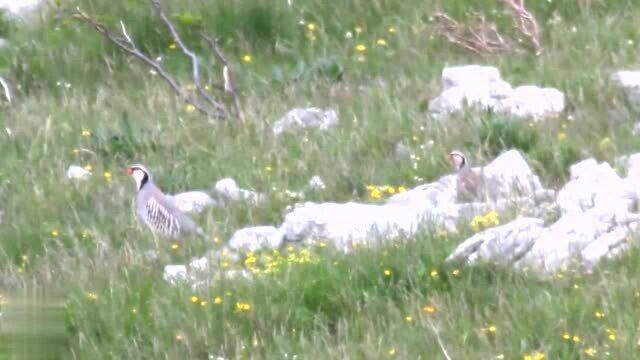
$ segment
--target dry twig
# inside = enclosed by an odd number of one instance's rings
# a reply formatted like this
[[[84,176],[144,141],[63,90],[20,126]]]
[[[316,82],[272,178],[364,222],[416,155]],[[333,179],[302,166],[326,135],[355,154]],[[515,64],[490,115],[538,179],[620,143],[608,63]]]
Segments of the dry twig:
[[[541,49],[539,28],[534,16],[525,8],[524,0],[502,0],[503,4],[510,10],[516,27],[520,33],[526,37],[532,45],[535,51],[537,52]]]
[[[8,103],[11,104],[12,102],[12,97],[10,88],[8,82],[2,77],[0,77],[0,85],[4,91],[5,97]]]
[[[487,22],[483,15],[479,14],[473,14],[468,24],[460,23],[444,13],[438,13],[434,14],[434,34],[444,37],[450,42],[478,54],[487,53],[494,53],[507,51],[512,48],[511,41],[500,34],[496,28],[495,24]]]
[[[189,58],[192,66],[192,77],[197,92],[185,91],[183,86],[163,68],[160,63],[142,52],[128,33],[124,23],[120,21],[121,35],[114,34],[103,24],[77,7],[72,13],[73,16],[86,22],[104,37],[115,45],[149,66],[163,79],[167,82],[172,90],[185,102],[194,106],[197,110],[206,115],[215,118],[229,118],[231,115],[224,103],[214,98],[202,85],[200,70],[201,66],[199,56],[186,45],[174,25],[165,12],[159,0],[149,0],[156,13],[168,30],[173,39],[184,55]],[[234,110],[239,119],[243,119],[237,94],[233,89],[234,102]],[[219,47],[216,47],[216,53],[226,69],[228,64]],[[230,83],[231,79],[224,79]],[[232,90],[232,85],[229,85]]]
[[[518,45],[521,41],[512,36],[501,34],[494,23],[487,21],[481,13],[474,13],[466,23],[458,22],[445,13],[438,12],[434,16],[434,34],[444,38],[451,43],[478,54],[523,51]],[[524,36],[531,45],[537,55],[541,48],[539,27],[534,17],[526,8],[523,0],[500,0],[509,11],[518,32]]]

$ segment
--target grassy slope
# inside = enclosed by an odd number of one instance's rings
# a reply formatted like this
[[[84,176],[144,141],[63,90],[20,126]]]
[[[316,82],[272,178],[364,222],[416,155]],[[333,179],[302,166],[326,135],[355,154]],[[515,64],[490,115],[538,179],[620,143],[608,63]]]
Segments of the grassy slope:
[[[300,358],[438,358],[440,353],[434,328],[453,359],[521,358],[538,350],[554,360],[589,357],[584,350],[595,348],[598,357],[634,358],[640,336],[637,332],[640,283],[636,271],[640,255],[635,251],[587,276],[566,272],[544,281],[490,266],[443,269],[443,259],[470,231],[440,237],[427,229],[421,235],[374,250],[363,249],[352,256],[339,255],[326,248],[311,248],[317,263],[283,266],[278,274],[259,277],[255,282],[221,281],[203,292],[168,285],[160,279],[163,265],[196,257],[241,226],[280,222],[285,206],[295,202],[282,194],[285,189],[297,190],[317,173],[328,185],[314,200],[367,200],[366,184],[414,185],[437,177],[448,170],[442,155],[452,148],[464,148],[480,164],[507,142],[520,143],[547,184],[556,185],[563,182],[567,165],[577,158],[592,156],[605,160],[638,149],[630,130],[638,116],[608,83],[611,70],[637,65],[640,12],[631,1],[585,2],[539,2],[534,9],[544,29],[544,53],[540,56],[471,56],[430,37],[430,14],[440,8],[462,17],[469,12],[467,1],[345,1],[329,8],[324,1],[298,0],[291,9],[284,2],[229,1],[216,7],[194,0],[173,11],[201,14],[202,26],[225,37],[227,50],[237,62],[248,121],[244,126],[213,122],[186,111],[159,80],[79,24],[48,16],[8,34],[18,46],[0,53],[0,68],[11,69],[22,85],[23,95],[17,106],[0,112],[0,122],[16,133],[0,141],[0,206],[6,213],[0,232],[0,254],[4,277],[65,292],[65,343],[76,358],[206,358],[210,355],[249,358],[281,358],[295,354]],[[506,125],[490,114],[465,114],[444,123],[431,122],[423,114],[425,100],[437,94],[439,73],[444,65],[470,62],[496,64],[506,80],[516,84],[535,83],[563,88],[570,105],[569,113],[541,124]],[[211,238],[174,249],[160,243],[160,260],[150,262],[142,253],[156,246],[147,232],[136,224],[131,209],[133,186],[120,170],[133,161],[147,163],[164,189],[171,191],[211,187],[216,179],[227,176],[269,195],[270,200],[262,207],[233,206],[197,216]],[[143,45],[175,71],[184,71],[187,65],[170,49],[167,35],[155,29],[149,8],[134,1],[81,1],[76,2],[112,23],[122,18]],[[269,135],[269,124],[293,106],[328,106],[340,110],[341,126],[324,135],[312,131],[276,139]],[[341,83],[309,70],[318,58],[330,59],[345,70]],[[71,163],[91,165],[96,176],[76,185],[63,179],[64,169]],[[416,162],[391,156],[396,142],[405,141],[421,158]],[[315,41],[308,40],[300,20],[316,24]],[[355,44],[366,44],[365,63],[356,60]],[[250,303],[249,312],[236,312],[236,302]],[[491,0],[476,4],[491,14]],[[565,332],[580,337],[578,341],[562,339]],[[100,175],[107,170],[114,175],[109,183]],[[252,54],[252,63],[241,63],[243,54]],[[302,69],[306,69],[300,81],[290,81]],[[612,139],[611,145],[599,146],[605,137]],[[378,38],[384,38],[388,46],[376,46]],[[70,88],[56,86],[57,81],[69,82]],[[565,141],[557,141],[559,131],[567,134]],[[435,313],[424,312],[424,306],[434,306]],[[419,147],[433,139],[433,148]],[[499,23],[509,23],[496,12]],[[343,37],[350,30],[356,38]],[[563,19],[553,23],[554,13]]]

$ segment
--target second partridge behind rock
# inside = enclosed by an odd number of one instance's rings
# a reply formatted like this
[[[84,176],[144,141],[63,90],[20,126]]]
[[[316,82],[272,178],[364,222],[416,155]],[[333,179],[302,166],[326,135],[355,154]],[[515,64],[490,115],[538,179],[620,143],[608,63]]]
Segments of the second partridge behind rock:
[[[473,169],[464,155],[459,151],[455,150],[449,153],[448,158],[452,163],[457,171],[457,196],[459,201],[466,202],[481,200],[486,194],[486,188],[485,179],[481,172],[479,172]]]

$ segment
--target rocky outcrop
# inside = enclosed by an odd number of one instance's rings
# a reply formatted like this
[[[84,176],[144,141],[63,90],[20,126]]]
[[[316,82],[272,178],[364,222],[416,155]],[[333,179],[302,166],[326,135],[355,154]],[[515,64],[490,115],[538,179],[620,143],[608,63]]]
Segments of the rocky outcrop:
[[[505,113],[518,118],[532,118],[537,120],[556,115],[564,110],[565,104],[564,93],[556,89],[541,87],[534,85],[526,85],[513,88],[511,84],[501,79],[498,69],[492,66],[464,65],[444,68],[442,72],[442,93],[429,102],[429,112],[439,116],[461,111],[468,107],[477,107],[481,109]]]

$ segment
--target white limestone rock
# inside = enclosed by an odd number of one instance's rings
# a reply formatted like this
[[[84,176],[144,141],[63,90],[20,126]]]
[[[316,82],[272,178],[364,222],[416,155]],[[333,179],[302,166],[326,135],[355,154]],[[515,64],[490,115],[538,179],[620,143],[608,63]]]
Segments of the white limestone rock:
[[[564,93],[557,89],[553,88],[545,88],[534,85],[517,86],[508,98],[495,108],[496,110],[509,113],[511,115],[522,118],[531,118],[538,120],[557,115],[563,111],[565,107],[565,98]]]
[[[459,85],[447,88],[437,97],[429,102],[428,108],[430,112],[439,115],[452,113],[461,111],[466,107],[478,107],[484,110],[489,110],[503,107],[502,103],[511,96],[513,91],[511,85],[501,80],[494,82],[481,82]]]
[[[593,267],[601,257],[606,256],[609,251],[620,244],[620,240],[627,237],[640,220],[640,216],[624,209],[612,207],[600,207],[591,209],[578,213],[571,213],[563,216],[558,221],[547,228],[536,240],[534,244],[521,261],[521,265],[536,269],[541,272],[555,272],[574,264],[585,267]]]
[[[239,229],[235,232],[229,241],[229,247],[233,250],[242,250],[255,251],[261,249],[275,249],[282,245],[284,238],[284,233],[280,230],[273,226],[256,226]]]
[[[38,7],[46,1],[42,0],[0,0],[0,10],[3,10],[7,12],[9,16],[14,17],[23,17],[31,13],[38,8]]]
[[[482,231],[469,238],[459,245],[447,259],[447,261],[454,261],[463,260],[470,264],[480,261],[497,261],[509,265],[519,260],[533,245],[544,229],[544,221],[536,218],[523,217],[515,220],[507,224]]]
[[[70,166],[69,166],[66,172],[66,176],[68,179],[81,180],[85,180],[89,178],[92,174],[91,172],[78,165],[72,165]]]
[[[320,130],[326,130],[338,124],[338,116],[336,111],[332,110],[325,110],[311,107],[313,108],[295,108],[291,110],[280,119],[273,124],[272,128],[272,132],[276,135],[299,128],[316,128]]]
[[[241,189],[237,184],[232,178],[225,178],[216,182],[214,189],[217,194],[224,200],[239,201],[248,201],[257,204],[263,201],[264,197],[263,195],[251,190]]]
[[[456,175],[447,175],[432,183],[422,185],[391,197],[384,204],[365,204],[353,202],[343,203],[306,203],[297,205],[294,209],[285,215],[284,221],[280,228],[283,232],[285,240],[296,241],[311,239],[331,241],[338,248],[348,252],[354,245],[364,244],[375,245],[384,240],[402,235],[413,235],[423,224],[430,223],[437,227],[441,227],[454,232],[459,222],[494,209],[502,211],[522,207],[534,207],[539,198],[547,199],[552,195],[545,190],[520,153],[514,150],[503,153],[484,168],[485,174],[490,177],[501,197],[490,202],[461,204],[456,202]]]
[[[444,68],[442,72],[442,90],[441,94],[429,102],[429,112],[436,116],[444,115],[462,111],[467,107],[476,107],[480,109],[506,113],[517,118],[530,118],[537,120],[556,115],[563,111],[565,107],[565,97],[563,92],[554,88],[545,88],[534,85],[525,85],[514,88],[507,82],[501,79],[497,68],[488,66],[472,65],[464,65]]]
[[[637,200],[637,196],[633,190],[615,171],[608,163],[603,163],[599,164],[593,159],[587,159],[571,166],[570,171],[570,181],[563,186],[558,193],[556,202],[563,214],[581,213],[588,209],[599,207],[610,207],[626,209],[630,209]]]
[[[172,284],[176,284],[182,282],[187,281],[188,278],[187,273],[187,267],[184,265],[166,265],[164,269],[163,279],[168,282]]]
[[[183,212],[188,213],[198,213],[202,212],[206,208],[218,205],[216,201],[207,193],[203,191],[190,191],[173,195],[169,195],[173,200],[177,208]]]
[[[474,65],[462,65],[458,66],[445,67],[442,71],[441,77],[442,79],[442,85],[443,91],[453,87],[464,85],[480,83],[488,83],[501,81],[500,73],[498,68],[492,66]]]
[[[317,191],[322,190],[326,188],[324,181],[319,176],[315,175],[309,181],[308,185],[309,189]]]
[[[622,89],[628,100],[632,103],[636,105],[640,105],[640,70],[620,70],[612,74],[612,79],[613,83]]]

